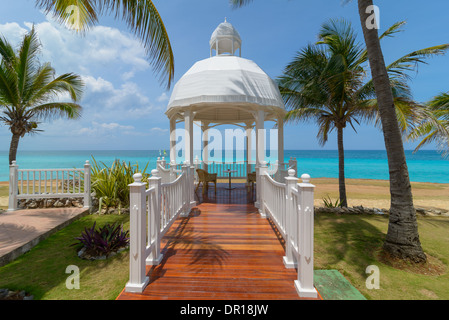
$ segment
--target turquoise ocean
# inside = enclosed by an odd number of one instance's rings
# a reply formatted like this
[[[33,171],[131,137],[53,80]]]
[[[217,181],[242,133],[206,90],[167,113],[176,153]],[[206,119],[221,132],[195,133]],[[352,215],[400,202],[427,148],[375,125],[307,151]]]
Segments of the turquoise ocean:
[[[86,160],[92,161],[93,156],[97,162],[102,162],[109,166],[116,159],[143,166],[149,163],[149,171],[155,168],[157,158],[162,155],[159,150],[141,151],[52,151],[19,151],[17,157],[18,168],[25,169],[78,168],[82,168]],[[379,150],[346,150],[345,155],[345,170],[346,178],[389,180],[388,167],[386,152]],[[445,159],[436,151],[426,150],[415,153],[406,150],[407,163],[411,181],[420,182],[449,183],[449,160]],[[338,178],[338,152],[334,150],[285,150],[285,161],[294,156],[298,161],[299,174],[308,173],[313,178],[325,177]],[[7,181],[9,174],[7,151],[0,151],[0,181]]]

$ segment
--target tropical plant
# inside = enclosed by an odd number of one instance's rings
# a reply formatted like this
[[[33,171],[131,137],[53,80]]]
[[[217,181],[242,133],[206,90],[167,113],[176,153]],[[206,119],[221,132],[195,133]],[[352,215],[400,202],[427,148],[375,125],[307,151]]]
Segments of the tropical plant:
[[[4,37],[0,35],[0,110],[2,114],[0,118],[10,129],[12,136],[9,153],[9,163],[11,164],[16,158],[20,138],[27,134],[39,132],[38,126],[40,121],[61,118],[75,119],[79,118],[82,110],[81,106],[75,103],[80,99],[84,85],[80,77],[72,73],[67,73],[55,78],[55,71],[48,62],[43,64],[39,63],[38,56],[41,46],[34,27],[23,38],[22,42],[17,51]],[[73,102],[55,102],[56,98],[67,93]]]
[[[334,208],[341,207],[341,201],[340,199],[336,199],[335,202],[333,201],[329,195],[328,196],[322,199],[324,206],[324,207],[329,208]]]
[[[410,181],[403,144],[401,131],[397,120],[396,111],[394,107],[394,97],[391,88],[389,76],[383,55],[377,28],[368,27],[366,22],[372,19],[372,11],[367,9],[373,8],[373,0],[358,0],[358,9],[369,61],[370,69],[377,98],[379,112],[387,155],[390,179],[390,217],[388,231],[383,246],[384,250],[394,257],[421,263],[427,260],[420,243],[416,216],[416,211],[414,207]],[[239,7],[249,3],[254,0],[229,0],[234,7]]]
[[[88,257],[94,257],[105,256],[107,257],[111,254],[116,252],[121,249],[126,247],[129,243],[129,231],[123,231],[123,224],[119,224],[115,223],[111,224],[107,224],[96,229],[96,221],[93,225],[91,228],[86,228],[80,237],[76,237],[77,242],[72,244],[71,246],[76,246],[80,249],[84,248],[83,256]]]
[[[373,121],[376,125],[380,125],[376,94],[371,80],[366,78],[367,70],[367,53],[366,48],[357,43],[357,38],[350,24],[343,20],[339,21],[331,20],[323,25],[318,37],[317,44],[308,46],[297,54],[292,62],[288,64],[278,82],[286,105],[290,110],[287,114],[286,121],[316,121],[319,129],[317,137],[320,144],[324,145],[328,140],[328,136],[333,130],[337,130],[337,140],[339,159],[339,183],[340,203],[341,207],[347,207],[345,176],[343,133],[345,128],[350,126],[355,130],[355,124],[359,124],[361,120]],[[407,130],[421,115],[424,107],[414,102],[409,88],[407,84],[407,71],[411,71],[419,63],[424,63],[424,58],[432,55],[439,54],[448,49],[449,45],[441,45],[412,52],[390,64],[387,69],[390,74],[390,81],[393,94],[397,118],[403,130]],[[404,22],[398,22],[384,32],[380,38],[391,36],[399,31]]]
[[[410,131],[407,138],[412,141],[421,140],[419,144],[415,147],[415,152],[422,148],[424,146],[431,143],[436,143],[437,147],[444,157],[449,157],[449,93],[443,93],[433,98],[427,105],[427,108],[423,114],[419,122],[416,123]]]
[[[115,18],[125,21],[129,29],[140,39],[146,50],[149,59],[153,66],[156,73],[160,75],[160,80],[167,83],[167,88],[170,87],[174,77],[174,57],[166,28],[158,11],[152,0],[40,0],[36,0],[37,7],[44,10],[47,14],[50,13],[54,15],[60,23],[80,32],[84,32],[97,23],[99,15],[115,13]]]
[[[109,212],[109,208],[120,208],[129,206],[129,184],[134,183],[133,176],[136,173],[141,173],[143,177],[142,181],[147,183],[149,175],[146,173],[149,163],[142,169],[140,168],[138,164],[133,165],[117,159],[113,162],[111,166],[108,166],[102,162],[98,163],[93,156],[92,158],[92,189],[99,200],[99,212],[101,212],[103,207],[105,208],[105,212]]]

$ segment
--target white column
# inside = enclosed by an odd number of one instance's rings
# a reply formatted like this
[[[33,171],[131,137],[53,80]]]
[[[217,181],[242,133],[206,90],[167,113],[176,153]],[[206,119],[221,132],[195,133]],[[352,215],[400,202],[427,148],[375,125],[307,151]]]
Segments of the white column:
[[[208,147],[209,143],[209,131],[208,133],[209,128],[208,123],[203,123],[202,127],[203,135],[202,141],[203,143],[203,150],[202,154],[203,168],[204,170],[208,171],[208,167],[209,149]]]
[[[190,111],[185,111],[184,115],[185,127],[185,161],[188,161],[189,165],[193,165],[193,113],[189,110]]]
[[[265,135],[264,124],[265,116],[264,111],[261,110],[256,113],[256,182],[257,188],[255,206],[256,208],[260,208],[261,185],[261,181],[260,174],[258,169],[261,163],[265,162]]]
[[[265,162],[265,131],[264,127],[265,115],[264,111],[261,110],[257,112],[256,123],[256,165],[260,165],[264,160]]]
[[[284,162],[284,120],[280,118],[279,120],[278,118],[278,159],[280,164],[283,164]]]
[[[247,153],[247,173],[250,173],[251,171],[252,157],[252,131],[253,127],[251,126],[247,126],[246,129],[246,135]]]
[[[170,120],[170,163],[176,163],[176,118],[173,116]]]

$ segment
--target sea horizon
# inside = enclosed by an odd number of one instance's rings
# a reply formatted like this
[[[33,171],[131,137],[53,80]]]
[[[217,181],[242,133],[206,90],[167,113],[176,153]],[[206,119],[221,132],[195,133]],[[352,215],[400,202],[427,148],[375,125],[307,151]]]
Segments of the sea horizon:
[[[141,166],[148,164],[148,172],[156,167],[156,162],[158,157],[164,156],[164,150],[19,150],[17,157],[17,163],[21,169],[82,168],[86,160],[92,162],[93,158],[98,162],[102,162],[109,166],[116,159]],[[346,149],[345,154],[345,178],[350,179],[362,179],[389,180],[388,162],[385,150],[354,150]],[[411,150],[405,150],[411,182],[449,183],[449,162],[437,150],[420,150],[415,153]],[[312,178],[338,178],[338,150],[317,150],[285,149],[284,154],[284,161],[287,162],[292,157],[298,160],[298,175],[305,173],[309,174]],[[0,170],[0,181],[9,181],[9,165],[1,165]],[[8,163],[8,151],[0,151],[0,163]],[[240,149],[234,152],[234,161],[243,161],[239,156]],[[268,153],[267,160],[274,162],[277,158],[277,153],[272,160]],[[221,158],[226,161],[225,156],[215,159],[211,157],[208,159],[217,161]],[[201,152],[197,150],[193,154],[200,156]],[[169,157],[169,151],[165,150],[167,160]],[[181,162],[182,158],[178,158],[177,162]]]

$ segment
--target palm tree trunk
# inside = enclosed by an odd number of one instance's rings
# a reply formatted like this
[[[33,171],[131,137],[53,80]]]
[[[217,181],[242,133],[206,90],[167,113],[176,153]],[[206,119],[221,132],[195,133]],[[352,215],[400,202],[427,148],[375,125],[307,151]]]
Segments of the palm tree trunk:
[[[358,0],[359,12],[375,89],[377,97],[388,160],[390,179],[390,186],[391,202],[388,232],[383,247],[385,251],[395,257],[411,260],[415,262],[426,262],[426,257],[422,249],[419,237],[416,216],[416,211],[414,207],[409,176],[402,139],[394,107],[393,98],[388,75],[378,36],[378,29],[367,29],[366,23],[371,13],[366,13],[367,6],[373,6],[373,0]]]
[[[340,206],[342,207],[347,207],[346,187],[345,186],[345,167],[343,137],[343,130],[342,126],[337,128],[338,138],[338,144],[339,166],[339,184]]]
[[[20,138],[20,135],[18,134],[13,134],[12,137],[10,145],[9,154],[9,164],[12,164],[12,161],[15,161],[16,159],[17,152]]]

